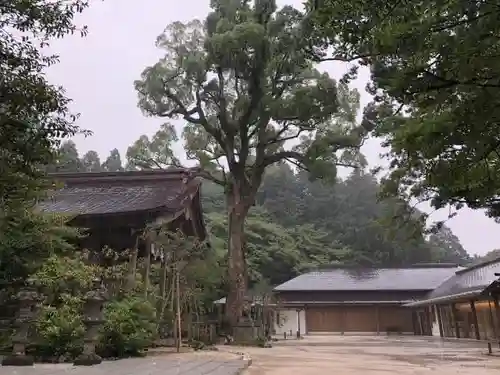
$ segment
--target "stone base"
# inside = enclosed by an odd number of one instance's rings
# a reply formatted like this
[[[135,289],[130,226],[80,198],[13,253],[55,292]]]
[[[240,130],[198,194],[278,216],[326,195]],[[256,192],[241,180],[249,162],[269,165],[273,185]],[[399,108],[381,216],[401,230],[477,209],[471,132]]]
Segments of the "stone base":
[[[99,364],[102,362],[102,358],[98,355],[94,353],[90,354],[82,354],[76,358],[73,364],[76,366],[90,366],[94,365]]]
[[[5,357],[2,361],[2,366],[32,366],[34,363],[34,358],[33,356],[25,355],[21,355],[17,354],[19,355],[10,355]]]

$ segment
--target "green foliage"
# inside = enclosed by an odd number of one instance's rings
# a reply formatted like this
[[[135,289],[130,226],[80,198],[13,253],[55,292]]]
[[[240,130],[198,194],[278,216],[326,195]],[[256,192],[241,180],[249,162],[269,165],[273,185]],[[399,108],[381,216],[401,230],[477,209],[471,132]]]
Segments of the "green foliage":
[[[124,171],[123,170],[123,169],[121,157],[119,151],[115,147],[110,153],[110,154],[101,167],[103,171],[112,172]]]
[[[211,310],[213,301],[219,298],[220,288],[223,282],[225,270],[222,266],[221,253],[196,239],[187,237],[180,231],[173,232],[169,230],[168,226],[154,225],[149,228],[147,232],[153,243],[157,252],[167,263],[167,275],[171,275],[170,285],[173,285],[173,277],[179,272],[180,292],[181,296],[180,307],[181,311],[187,310],[200,316]],[[171,300],[167,300],[164,307],[174,311],[174,307]],[[156,270],[159,275],[154,278],[161,279],[161,269]],[[175,287],[171,287],[169,293],[173,293]],[[223,249],[222,254],[226,253]]]
[[[64,95],[63,89],[49,84],[46,79],[45,69],[57,61],[56,56],[47,56],[43,54],[50,38],[61,37],[77,30],[72,21],[75,14],[81,12],[88,4],[84,1],[54,1],[14,0],[0,4],[0,51],[0,75],[2,79],[0,94],[2,100],[0,116],[0,267],[1,291],[7,295],[24,283],[29,275],[35,271],[45,259],[55,252],[69,248],[60,232],[67,232],[60,219],[41,215],[35,210],[35,202],[44,197],[45,186],[40,168],[54,159],[54,148],[62,138],[78,133],[80,129],[74,125],[75,117],[68,111],[69,100]]]
[[[74,253],[67,256],[51,255],[31,278],[39,286],[50,295],[56,296],[60,295],[64,296],[67,292],[75,296],[82,292],[89,289],[96,278],[100,276],[101,271],[97,266],[85,263],[84,254]]]
[[[45,297],[42,307],[35,324],[36,332],[35,354],[44,358],[53,358],[72,359],[81,351],[83,343],[82,341],[85,328],[82,321],[83,295],[92,285],[93,280],[100,275],[100,270],[95,266],[85,264],[83,254],[74,253],[66,256],[54,255],[50,256],[30,278],[39,288]]]
[[[152,304],[142,298],[134,296],[130,296],[120,300],[115,300],[108,303],[105,308],[105,322],[101,334],[100,349],[107,357],[120,357],[141,355],[144,349],[152,344],[156,334],[157,330],[156,310]]]
[[[70,256],[51,256],[38,270],[31,278],[44,294],[45,299],[36,321],[36,344],[33,349],[35,354],[43,358],[72,359],[82,350],[84,329],[82,318],[84,295],[92,286],[93,281],[104,274],[114,273],[115,279],[107,278],[108,282],[113,281],[118,277],[125,278],[125,274],[119,274],[102,269],[94,265],[87,264],[85,256],[77,254]],[[125,295],[122,290],[118,291],[105,306],[105,322],[101,331],[99,349],[102,355],[109,357],[118,357],[138,355],[148,346],[152,343],[157,331],[156,318],[156,311],[151,303],[143,298],[143,292],[130,291]],[[105,253],[109,255],[109,250]]]
[[[232,182],[216,171],[226,166],[234,179],[243,184],[241,172],[255,176],[249,190],[257,191],[261,177],[266,167],[282,160],[293,160],[305,168],[310,168],[322,175],[321,170],[329,166],[330,173],[336,164],[343,164],[337,151],[355,149],[359,145],[361,133],[355,123],[355,113],[359,106],[358,94],[316,70],[303,49],[306,45],[301,33],[302,13],[290,7],[278,9],[273,0],[252,4],[247,2],[225,3],[216,1],[212,5],[213,12],[207,17],[205,24],[195,20],[188,23],[175,22],[167,27],[165,33],[158,37],[157,46],[165,51],[165,57],[144,71],[136,86],[139,96],[139,105],[147,115],[171,118],[181,117],[187,122],[182,132],[188,159],[196,160],[204,170],[205,176],[225,184]],[[172,125],[167,124],[150,140],[144,135],[129,149],[128,158],[131,165],[141,164],[142,168],[176,164],[178,160],[174,157],[171,147],[177,136]],[[295,139],[300,142],[294,149],[285,148],[285,142]]]
[[[83,347],[83,339],[85,328],[82,319],[82,308],[83,304],[81,298],[66,294],[60,295],[60,302],[57,306],[51,305],[43,305],[35,323],[36,335],[35,353],[43,358],[55,358],[59,360],[72,359],[76,357],[81,351]]]
[[[66,217],[55,215],[44,215],[33,212],[30,207],[24,205],[24,209],[13,212],[0,214],[0,232],[2,236],[0,243],[0,277],[2,289],[9,288],[15,288],[23,284],[29,276],[39,268],[48,257],[55,254],[60,254],[74,249],[69,241],[74,240],[79,234],[78,230],[65,226]]]
[[[319,58],[347,60],[361,57],[360,63],[369,65],[372,73],[371,93],[375,95],[373,103],[366,108],[364,121],[376,130],[390,148],[387,157],[391,160],[390,172],[385,181],[384,196],[413,197],[419,201],[428,200],[436,210],[451,204],[456,210],[466,205],[472,208],[486,208],[490,216],[498,218],[500,210],[499,128],[497,119],[498,115],[499,43],[496,37],[500,26],[497,21],[500,11],[497,5],[488,1],[466,2],[455,0],[438,1],[428,0],[421,2],[400,1],[396,3],[358,0],[348,3],[336,0],[322,0],[316,3],[317,9],[311,16],[312,44],[322,48]],[[333,56],[327,55],[325,47],[333,47]]]

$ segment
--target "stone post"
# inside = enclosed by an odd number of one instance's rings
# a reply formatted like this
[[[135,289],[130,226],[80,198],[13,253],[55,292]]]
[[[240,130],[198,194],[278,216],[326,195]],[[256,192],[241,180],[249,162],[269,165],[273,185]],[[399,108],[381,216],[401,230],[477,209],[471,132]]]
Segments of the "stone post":
[[[83,352],[75,359],[74,364],[76,366],[80,365],[87,366],[98,364],[102,362],[102,358],[96,354],[96,348],[98,341],[98,333],[100,325],[104,322],[103,308],[104,304],[107,299],[107,294],[104,286],[100,278],[95,280],[92,289],[86,293],[85,297],[84,312],[84,321],[86,328],[84,339],[84,345]]]
[[[33,320],[36,314],[36,310],[39,295],[34,287],[28,286],[19,292],[17,296],[19,307],[18,315],[15,322],[16,332],[12,339],[13,348],[12,354],[6,357],[2,361],[2,366],[31,366],[34,362],[34,357],[26,355],[26,347],[29,341],[29,337],[28,336],[32,320]]]

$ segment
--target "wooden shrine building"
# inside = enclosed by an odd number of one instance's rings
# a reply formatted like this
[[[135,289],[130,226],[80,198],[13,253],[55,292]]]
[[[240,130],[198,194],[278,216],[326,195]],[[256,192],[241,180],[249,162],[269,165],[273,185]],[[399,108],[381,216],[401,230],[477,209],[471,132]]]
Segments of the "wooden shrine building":
[[[435,289],[428,293],[425,297],[405,305],[417,313],[420,329],[415,333],[422,335],[440,336],[444,338],[470,339],[492,341],[500,341],[500,284],[499,280],[500,272],[500,257],[459,270]]]
[[[86,229],[88,235],[81,240],[80,247],[96,252],[107,246],[116,251],[137,248],[142,255],[148,246],[140,236],[147,225],[153,223],[165,223],[173,230],[181,229],[187,236],[195,236],[202,240],[206,239],[206,231],[202,214],[200,191],[201,181],[193,176],[188,169],[171,169],[168,170],[84,173],[56,173],[48,175],[61,187],[53,191],[49,198],[39,204],[41,211],[68,215],[69,225]]]

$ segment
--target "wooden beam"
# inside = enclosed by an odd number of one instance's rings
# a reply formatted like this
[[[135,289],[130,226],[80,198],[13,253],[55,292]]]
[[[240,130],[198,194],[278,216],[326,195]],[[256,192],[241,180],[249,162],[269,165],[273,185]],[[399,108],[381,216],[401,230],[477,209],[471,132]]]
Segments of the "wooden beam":
[[[478,325],[477,312],[475,306],[475,304],[473,300],[471,300],[470,303],[470,305],[472,313],[474,327],[476,339],[479,340],[480,340],[480,334]]]
[[[380,335],[380,315],[379,306],[377,305],[375,305],[376,313],[376,323],[377,335]]]

